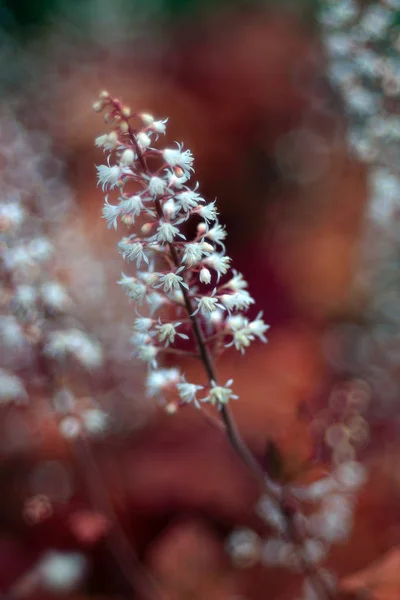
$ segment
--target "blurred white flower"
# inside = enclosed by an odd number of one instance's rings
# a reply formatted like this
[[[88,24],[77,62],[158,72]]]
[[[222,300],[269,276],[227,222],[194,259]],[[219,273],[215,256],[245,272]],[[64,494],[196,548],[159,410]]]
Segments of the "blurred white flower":
[[[41,583],[43,587],[54,593],[68,593],[74,591],[81,582],[87,568],[87,560],[82,553],[74,552],[63,552],[54,550],[45,554],[38,565],[38,570],[40,574]]]

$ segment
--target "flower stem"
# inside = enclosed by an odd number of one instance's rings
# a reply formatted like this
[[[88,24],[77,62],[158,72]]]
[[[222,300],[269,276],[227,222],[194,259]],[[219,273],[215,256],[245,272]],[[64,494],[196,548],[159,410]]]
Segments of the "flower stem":
[[[103,482],[103,479],[96,461],[92,453],[89,442],[82,434],[72,443],[72,448],[84,476],[88,493],[93,506],[103,514],[109,522],[111,527],[108,536],[108,541],[110,549],[133,593],[148,600],[156,600],[164,596],[158,584],[146,569],[142,566],[136,553],[125,533],[116,515]]]
[[[262,491],[271,498],[285,517],[287,525],[287,535],[295,543],[300,543],[301,539],[291,515],[285,511],[280,496],[272,489],[267,475],[243,439],[230,409],[227,405],[223,404],[219,408],[226,435],[233,449],[259,483]],[[184,285],[181,286],[185,307],[191,323],[193,333],[200,359],[203,364],[209,383],[218,382],[216,370],[205,338],[197,316],[193,314],[194,310],[190,294]],[[323,600],[332,600],[334,596],[320,576],[317,568],[302,555],[301,560],[304,573],[311,578],[317,594],[322,593]],[[147,166],[146,161],[137,141],[135,134],[129,123],[129,119],[124,119],[127,125],[129,137],[137,155],[140,166],[146,175],[150,177],[150,172]],[[176,268],[181,267],[176,247],[172,242],[168,246],[172,260]],[[159,198],[155,198],[154,203],[159,218],[164,218],[163,208]],[[114,107],[118,110],[118,106],[114,103]]]

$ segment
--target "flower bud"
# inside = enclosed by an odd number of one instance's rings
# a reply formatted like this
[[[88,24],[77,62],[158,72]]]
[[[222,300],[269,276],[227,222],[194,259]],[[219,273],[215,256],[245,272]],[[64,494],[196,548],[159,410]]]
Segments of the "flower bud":
[[[131,115],[131,109],[128,107],[123,107],[121,111],[122,116],[126,118],[129,118]]]
[[[199,223],[197,227],[197,235],[200,236],[204,235],[206,233],[207,229],[207,227],[205,223],[203,222],[201,223]]]
[[[97,101],[93,103],[92,107],[95,112],[101,112],[103,110],[104,106],[103,102]]]
[[[183,169],[179,166],[175,166],[173,170],[174,170],[174,174],[179,178],[185,175],[185,173]]]
[[[132,216],[128,214],[125,214],[120,217],[121,222],[125,225],[128,226],[132,225],[133,221]]]
[[[211,274],[209,270],[207,268],[203,267],[200,272],[200,274],[199,278],[201,282],[205,284],[209,284],[211,280]]]
[[[118,136],[117,132],[113,130],[110,133],[108,136],[108,140],[107,140],[109,144],[113,144],[115,147],[118,143]]]
[[[152,125],[152,129],[155,133],[164,134],[165,134],[166,128],[165,122],[161,121],[155,121]]]
[[[119,128],[122,133],[127,133],[129,130],[129,126],[127,122],[123,121],[119,124]]]
[[[210,253],[214,252],[214,247],[210,244],[207,242],[202,242],[202,244],[201,245],[204,252]]]
[[[152,228],[152,223],[144,223],[141,228],[141,232],[145,235],[149,234]]]
[[[152,124],[154,121],[154,117],[151,115],[147,113],[141,113],[140,116],[144,124],[148,126]]]
[[[166,201],[163,207],[163,211],[165,215],[169,217],[173,215],[175,213],[176,209],[176,204],[173,198],[171,198],[167,201]]]

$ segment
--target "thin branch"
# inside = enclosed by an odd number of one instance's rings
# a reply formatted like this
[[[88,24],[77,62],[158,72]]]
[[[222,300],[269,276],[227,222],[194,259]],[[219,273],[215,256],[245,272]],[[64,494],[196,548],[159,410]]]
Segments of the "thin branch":
[[[94,508],[104,515],[110,526],[107,538],[109,549],[132,591],[132,599],[139,593],[145,600],[159,600],[163,595],[157,583],[142,565],[135,551],[120,524],[111,502],[98,466],[93,456],[89,442],[83,435],[71,441],[71,447],[85,483],[90,500]],[[56,376],[43,352],[39,352],[38,366],[40,371],[45,375],[49,390],[49,398],[53,397],[56,384]]]
[[[111,550],[124,576],[134,593],[149,600],[163,598],[162,590],[157,582],[143,566],[122,527],[115,512],[104,484],[100,470],[91,450],[89,442],[82,434],[72,442],[71,446],[85,481],[92,505],[105,516],[111,526],[108,536],[108,542]]]

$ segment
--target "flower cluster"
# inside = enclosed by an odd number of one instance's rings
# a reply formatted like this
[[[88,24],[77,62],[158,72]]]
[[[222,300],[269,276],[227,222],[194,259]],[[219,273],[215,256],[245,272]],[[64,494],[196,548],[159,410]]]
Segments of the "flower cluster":
[[[372,309],[366,315],[368,320],[376,321],[378,331],[373,344],[364,331],[347,328],[352,340],[353,355],[344,352],[345,370],[353,375],[348,382],[333,389],[329,399],[329,405],[316,414],[311,427],[319,441],[319,454],[331,451],[332,465],[331,472],[307,485],[270,483],[277,497],[284,498],[293,514],[293,522],[300,535],[295,539],[285,538],[288,518],[268,493],[258,503],[258,513],[273,533],[265,539],[249,529],[234,530],[227,542],[227,548],[236,563],[244,567],[259,562],[273,567],[284,566],[295,571],[307,569],[315,577],[306,577],[303,588],[302,600],[316,600],[334,595],[335,578],[329,571],[320,568],[332,544],[348,540],[352,530],[357,493],[367,479],[367,470],[356,458],[356,450],[364,446],[369,437],[368,424],[363,415],[373,394],[388,392],[388,365],[382,366],[382,352],[377,351],[375,365],[373,350],[381,340],[390,351],[387,355],[389,365],[399,351],[393,340],[398,336],[398,299],[392,277],[389,287],[387,278],[372,299]],[[398,167],[400,128],[398,101],[400,95],[398,11],[400,7],[398,0],[385,0],[365,4],[350,0],[329,0],[321,4],[323,8],[320,18],[325,46],[330,61],[329,66],[331,82],[340,92],[348,119],[350,147],[358,159],[368,164],[370,189],[370,222],[367,234],[367,259],[378,252],[386,265],[391,254],[396,261],[392,273],[398,282],[398,244],[392,244],[397,239],[400,192],[400,173]],[[383,320],[375,301],[385,305],[387,327],[383,327]],[[391,380],[393,396],[398,398],[398,386]],[[389,245],[395,246],[393,253],[389,252],[386,237],[389,230]]]
[[[166,131],[167,120],[157,120],[149,114],[134,113],[103,91],[94,105],[96,111],[105,111],[106,122],[113,124],[112,132],[97,137],[95,144],[109,154],[106,163],[97,167],[99,187],[108,192],[115,191],[118,196],[114,203],[106,196],[102,215],[109,228],[117,228],[119,224],[128,230],[118,244],[118,249],[125,262],[135,264],[135,272],[130,275],[123,273],[119,284],[134,304],[138,316],[134,322],[132,340],[135,355],[149,366],[147,385],[148,395],[164,399],[171,393],[179,397],[179,404],[193,403],[196,407],[205,402],[220,407],[236,397],[231,388],[231,380],[221,387],[213,378],[204,386],[188,382],[179,370],[160,367],[163,356],[169,352],[181,351],[180,345],[215,355],[232,345],[243,353],[254,340],[266,341],[265,334],[268,329],[260,312],[253,321],[244,315],[255,302],[247,290],[248,285],[241,274],[231,268],[231,260],[225,253],[226,230],[219,222],[215,201],[209,203],[200,195],[198,182],[193,184],[194,160],[192,153],[179,143],[165,148],[158,148],[157,141]]]
[[[346,370],[350,361],[355,364],[358,372],[370,382],[380,403],[380,410],[391,411],[398,397],[398,378],[396,364],[400,326],[399,304],[400,294],[398,271],[399,244],[398,238],[400,207],[400,123],[399,110],[400,88],[400,39],[399,18],[400,2],[396,0],[383,0],[364,4],[351,0],[343,0],[339,2],[327,1],[321,17],[323,36],[329,60],[329,70],[332,83],[339,91],[347,111],[349,132],[349,143],[357,158],[368,166],[369,201],[362,259],[362,272],[357,281],[371,295],[364,320],[369,324],[368,328],[353,328],[344,336],[352,339],[353,356],[346,356]],[[343,338],[343,330],[338,334]]]
[[[398,156],[400,140],[400,120],[398,110],[398,102],[400,95],[399,45],[400,33],[398,23],[400,4],[397,0],[385,0],[369,3],[364,7],[354,0],[342,0],[338,2],[331,0],[326,2],[320,18],[323,29],[325,46],[330,62],[330,77],[333,84],[340,92],[347,112],[350,130],[349,135],[350,146],[358,158],[370,165],[369,176],[371,193],[370,204],[371,217],[380,224],[387,223],[398,205],[400,194],[400,181],[398,169]]]
[[[366,468],[356,460],[356,450],[363,447],[368,437],[368,426],[360,413],[364,409],[371,392],[365,381],[354,380],[333,390],[329,399],[329,407],[316,414],[312,424],[316,442],[324,442],[325,449],[331,450],[332,467],[330,472],[308,484],[288,483],[284,485],[270,481],[270,491],[277,497],[284,497],[288,506],[296,508],[293,519],[301,535],[295,540],[286,538],[287,521],[281,507],[267,493],[261,497],[255,511],[268,526],[269,536],[265,538],[248,529],[234,530],[227,540],[227,549],[237,566],[246,567],[258,562],[271,567],[282,566],[294,571],[302,571],[305,563],[318,571],[319,576],[327,577],[326,584],[333,587],[333,578],[328,571],[320,568],[333,544],[347,541],[352,531],[357,491],[365,484],[367,477]],[[312,598],[310,582],[305,580],[304,598]],[[318,453],[322,456],[323,450],[318,447]]]
[[[3,192],[0,204],[0,267],[2,278],[0,289],[0,404],[26,402],[37,397],[45,398],[56,412],[62,434],[71,436],[71,430],[98,433],[105,428],[106,416],[94,400],[82,402],[74,397],[73,390],[74,371],[81,372],[82,378],[92,379],[93,375],[104,363],[104,351],[100,342],[88,333],[77,318],[72,294],[56,275],[57,250],[53,241],[66,224],[66,208],[70,208],[68,195],[56,194],[41,174],[40,163],[42,158],[51,164],[47,152],[32,148],[29,135],[10,116],[1,120],[0,154],[3,162],[0,176]],[[61,409],[58,400],[62,393],[71,399]]]

